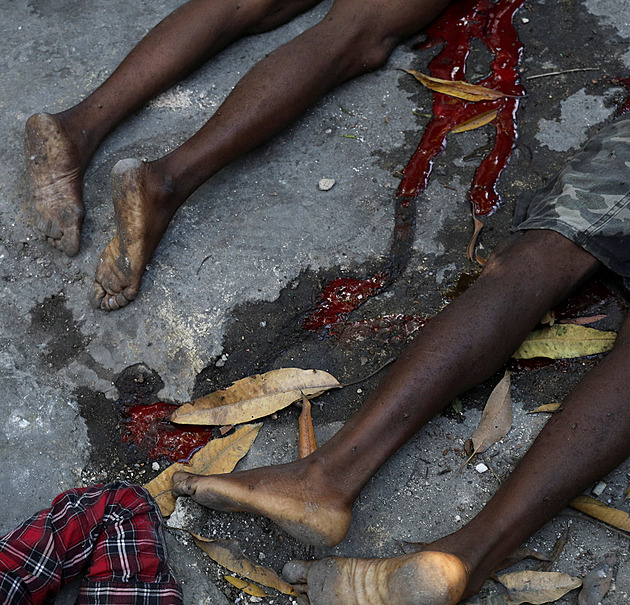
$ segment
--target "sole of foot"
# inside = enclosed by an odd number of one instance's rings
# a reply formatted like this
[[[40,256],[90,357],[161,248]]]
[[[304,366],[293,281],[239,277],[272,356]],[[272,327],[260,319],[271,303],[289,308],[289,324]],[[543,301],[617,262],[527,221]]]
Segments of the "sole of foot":
[[[316,561],[291,561],[284,566],[283,573],[285,579],[307,593],[311,605],[423,605],[454,605],[460,601],[466,587],[467,577],[465,566],[459,558],[443,552],[425,551],[387,559],[362,559],[330,557]]]
[[[116,220],[116,234],[106,247],[99,259],[90,300],[92,307],[110,311],[120,309],[135,299],[139,291],[142,276],[152,253],[163,232],[163,228],[156,229],[152,208],[152,203],[147,193],[147,165],[136,159],[126,159],[118,162],[113,168],[111,182],[112,197]]]
[[[32,204],[37,217],[37,226],[52,246],[61,249],[68,256],[75,256],[79,250],[81,229],[85,215],[85,211],[82,199],[82,166],[78,150],[66,133],[60,121],[52,115],[45,113],[39,113],[31,116],[25,125],[24,148],[27,173],[32,192]]]

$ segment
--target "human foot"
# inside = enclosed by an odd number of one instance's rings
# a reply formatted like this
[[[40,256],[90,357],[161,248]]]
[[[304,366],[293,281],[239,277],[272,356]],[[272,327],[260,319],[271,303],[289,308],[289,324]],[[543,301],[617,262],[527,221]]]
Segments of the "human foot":
[[[84,166],[77,148],[68,135],[59,119],[47,113],[39,113],[31,116],[25,125],[24,144],[26,167],[32,191],[32,201],[37,217],[37,226],[49,242],[69,256],[75,256],[79,249],[81,228],[85,214],[82,198],[82,178]]]
[[[197,502],[210,508],[226,512],[248,512],[268,517],[288,533],[304,543],[327,547],[333,546],[341,541],[347,532],[351,519],[351,504],[344,503],[342,498],[316,485],[302,474],[296,473],[290,465],[283,465],[222,475],[200,476],[178,471],[173,478],[173,492],[176,496],[187,495]]]
[[[116,220],[116,234],[106,247],[99,259],[90,301],[93,307],[108,310],[116,310],[134,300],[138,293],[142,276],[149,260],[168,225],[173,213],[156,204],[157,193],[151,182],[148,165],[136,159],[127,159],[117,162],[112,171],[112,196]]]
[[[308,596],[311,605],[455,605],[461,599],[467,584],[467,572],[464,563],[453,555],[431,550],[387,559],[365,559],[330,557],[316,561],[289,561],[282,572],[285,579],[293,584],[302,585]]]

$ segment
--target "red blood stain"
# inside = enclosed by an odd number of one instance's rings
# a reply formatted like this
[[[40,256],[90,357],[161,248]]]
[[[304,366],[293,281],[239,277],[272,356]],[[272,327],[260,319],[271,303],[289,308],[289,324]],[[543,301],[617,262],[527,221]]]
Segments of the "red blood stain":
[[[469,194],[474,216],[488,216],[498,208],[500,201],[496,188],[498,177],[507,164],[517,136],[515,118],[520,96],[524,94],[516,68],[523,50],[512,22],[515,13],[526,0],[507,0],[494,3],[490,0],[469,0],[452,4],[442,17],[427,29],[428,40],[421,47],[431,47],[441,43],[443,48],[428,66],[432,76],[448,80],[465,80],[467,59],[470,53],[472,39],[479,38],[494,55],[490,75],[475,84],[501,91],[509,96],[497,101],[470,102],[434,92],[433,117],[427,126],[419,147],[404,171],[404,177],[399,188],[399,196],[417,196],[426,186],[436,157],[445,147],[447,134],[456,126],[492,109],[499,112],[493,123],[496,132],[493,150],[483,159],[474,177]]]
[[[375,340],[387,344],[398,344],[406,342],[411,335],[426,324],[430,318],[423,315],[392,314],[347,324],[338,324],[331,329],[331,335],[340,339],[343,343],[351,345],[358,340]]]
[[[302,325],[305,329],[315,331],[342,321],[350,311],[354,310],[368,298],[378,293],[385,285],[386,277],[384,273],[380,272],[370,278],[362,280],[350,278],[338,278],[328,283],[322,294],[317,306],[304,320]]]
[[[188,460],[193,453],[212,439],[212,428],[206,427],[180,427],[169,422],[167,418],[178,406],[161,402],[145,405],[137,405],[124,409],[121,427],[121,438],[124,443],[133,444],[146,453],[149,460],[166,459],[171,462],[183,462]]]
[[[404,171],[395,204],[395,224],[388,264],[375,275],[363,280],[344,278],[333,280],[326,286],[314,308],[306,316],[302,323],[304,329],[316,331],[341,323],[348,314],[367,300],[387,287],[404,271],[411,253],[414,235],[416,207],[416,198],[426,187],[435,157],[444,149],[447,134],[453,127],[491,109],[497,109],[499,113],[493,122],[496,132],[494,147],[476,171],[469,194],[475,217],[491,215],[501,202],[495,187],[498,177],[507,164],[516,138],[515,116],[518,105],[518,97],[524,94],[516,69],[522,49],[512,22],[516,11],[526,0],[463,0],[455,3],[427,30],[428,39],[424,47],[442,44],[442,50],[429,66],[431,75],[450,80],[463,80],[473,38],[479,38],[494,55],[490,75],[477,84],[501,91],[510,96],[498,101],[471,103],[437,93],[434,97],[434,116],[427,127],[420,144]]]

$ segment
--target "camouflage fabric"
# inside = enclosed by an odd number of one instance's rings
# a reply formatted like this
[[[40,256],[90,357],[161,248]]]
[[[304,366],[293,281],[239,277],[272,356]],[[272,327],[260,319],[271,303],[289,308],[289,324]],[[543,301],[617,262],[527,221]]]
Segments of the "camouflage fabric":
[[[604,265],[625,278],[630,278],[630,115],[626,115],[603,128],[599,133],[588,141],[586,145],[551,182],[548,186],[517,206],[514,221],[515,227],[520,230],[539,229],[550,229],[558,232],[572,241],[600,260]]]

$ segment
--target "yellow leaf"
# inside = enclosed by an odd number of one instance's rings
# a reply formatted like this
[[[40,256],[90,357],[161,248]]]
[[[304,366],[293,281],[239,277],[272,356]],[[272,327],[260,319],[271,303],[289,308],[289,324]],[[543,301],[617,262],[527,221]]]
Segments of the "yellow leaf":
[[[527,603],[538,605],[555,601],[567,593],[581,586],[582,579],[558,572],[547,572],[524,571],[499,575],[498,580],[507,588],[510,599],[510,604],[516,605]]]
[[[311,404],[309,400],[306,396],[302,395],[303,408],[299,418],[299,434],[298,455],[298,459],[305,458],[316,450],[317,446],[311,414]]]
[[[450,132],[453,133],[459,133],[468,131],[479,128],[493,121],[498,116],[498,110],[494,109],[489,111],[484,112],[454,127]]]
[[[630,515],[623,511],[613,508],[598,500],[589,496],[581,495],[576,498],[569,503],[571,507],[608,524],[624,531],[630,532]]]
[[[510,392],[510,375],[507,371],[504,377],[496,386],[493,390],[489,398],[483,411],[480,423],[478,427],[472,436],[474,449],[474,453],[483,453],[492,445],[506,436],[511,428],[512,422],[512,414]]]
[[[232,471],[238,461],[248,452],[263,424],[243,425],[231,435],[220,439],[214,439],[193,455],[189,463],[174,463],[167,468],[159,475],[144,486],[158,503],[163,516],[169,516],[174,510],[176,501],[170,490],[173,486],[172,478],[174,473],[178,471],[184,471],[196,474],[204,475],[228,473]]]
[[[551,403],[542,405],[535,409],[528,412],[528,414],[543,413],[552,413],[556,411],[561,407],[562,403]]]
[[[517,359],[527,359],[537,357],[545,357],[553,359],[571,358],[601,353],[612,349],[617,333],[610,331],[602,331],[578,325],[564,324],[553,324],[555,325],[532,332],[512,356]]]
[[[254,564],[247,559],[236,541],[223,539],[213,540],[191,533],[196,544],[209,556],[216,562],[231,571],[258,583],[288,595],[299,596],[292,586],[280,578],[272,569]]]
[[[211,394],[184,405],[177,409],[170,418],[172,422],[184,424],[217,425],[238,424],[266,416],[286,407],[301,398],[303,394],[307,396],[316,396],[329,389],[342,387],[332,375],[320,370],[306,370],[295,368],[285,368],[241,379],[226,389]]]
[[[483,101],[500,99],[510,95],[491,89],[481,86],[471,84],[461,81],[453,81],[437,78],[423,74],[415,70],[410,70],[405,69],[403,70],[413,76],[425,86],[433,91],[466,100],[471,101]]]
[[[231,584],[243,592],[250,595],[258,597],[265,597],[269,595],[259,586],[243,580],[239,578],[232,576],[224,575],[224,579]]]

